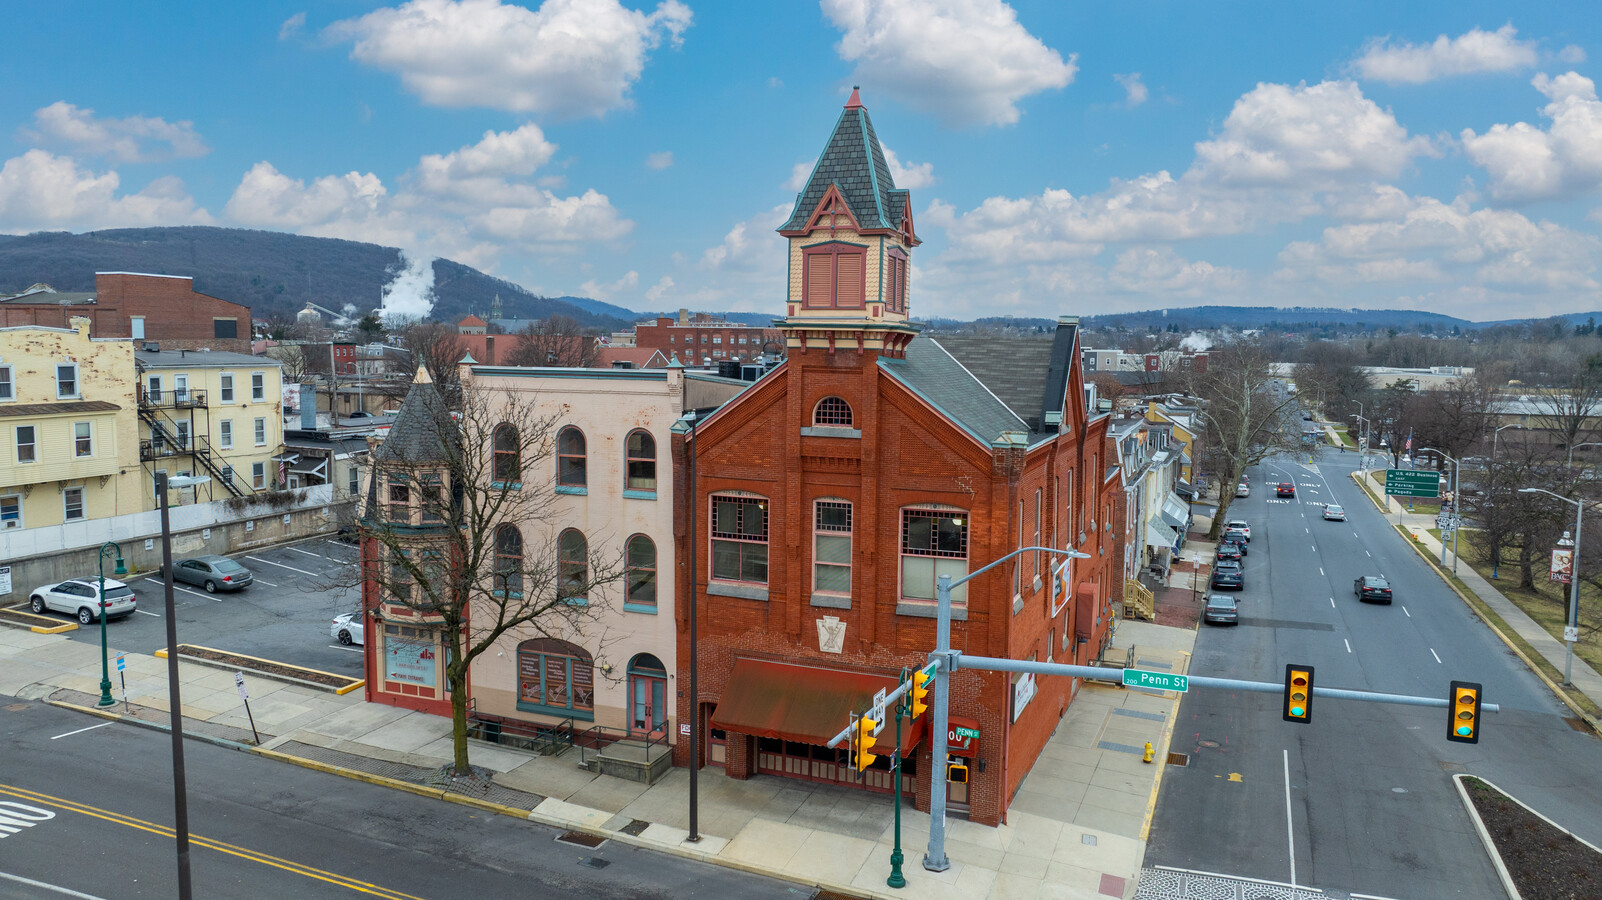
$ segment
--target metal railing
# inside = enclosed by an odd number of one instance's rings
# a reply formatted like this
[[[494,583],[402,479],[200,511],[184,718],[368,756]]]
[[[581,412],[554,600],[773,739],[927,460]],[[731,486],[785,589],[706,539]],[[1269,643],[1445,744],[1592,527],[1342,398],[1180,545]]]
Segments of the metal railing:
[[[640,733],[598,726],[593,726],[578,735],[573,744],[580,750],[579,766],[587,768],[592,760],[599,758],[606,749],[617,744],[637,745],[643,750],[643,762],[649,763],[653,757],[653,748],[660,746],[664,749],[668,747],[666,726],[659,732]]]
[[[476,710],[476,705],[470,700],[468,714],[469,736],[481,740],[530,751],[547,756],[556,755],[573,746],[575,739],[575,723],[573,717],[568,717],[555,724],[540,723],[481,713]]]
[[[208,404],[207,390],[201,389],[189,389],[151,390],[142,387],[139,392],[138,403],[142,406],[178,408],[206,408]]]

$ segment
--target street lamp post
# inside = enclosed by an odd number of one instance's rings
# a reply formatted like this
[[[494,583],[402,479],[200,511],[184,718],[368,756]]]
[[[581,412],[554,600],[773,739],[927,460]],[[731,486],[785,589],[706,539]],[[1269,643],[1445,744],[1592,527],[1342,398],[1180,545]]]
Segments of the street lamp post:
[[[1493,435],[1493,450],[1491,459],[1494,461],[1497,454],[1497,445],[1500,432],[1510,428],[1523,430],[1525,426],[1515,423],[1510,423],[1496,428]]]
[[[1359,439],[1360,465],[1365,473],[1367,470],[1366,455],[1368,447],[1368,431],[1370,424],[1369,420],[1361,414],[1353,414],[1363,425],[1361,430]]]
[[[892,760],[891,771],[894,787],[894,845],[891,857],[892,870],[887,880],[887,886],[898,889],[905,887],[906,882],[902,868],[904,859],[901,843],[902,772],[901,767],[903,763],[901,744],[902,730],[902,722],[911,698],[905,695],[896,703],[895,714],[896,725],[895,754]],[[908,669],[903,668],[900,683],[904,684],[913,677]]]
[[[1602,442],[1583,442],[1569,447],[1568,452],[1568,458],[1567,465],[1572,468],[1573,453],[1575,449],[1591,446],[1602,446]]]
[[[160,514],[166,629],[175,813],[174,828],[177,850],[179,900],[192,900],[190,853],[178,658],[169,499],[170,490],[197,486],[211,481],[210,476],[178,476],[170,478],[163,472],[157,472],[155,482]]]
[[[1579,579],[1578,572],[1581,549],[1582,525],[1584,502],[1578,499],[1572,499],[1541,488],[1519,488],[1520,493],[1542,493],[1575,506],[1576,514],[1574,529],[1574,558],[1570,568],[1570,595],[1567,625],[1564,635],[1566,653],[1563,684],[1570,687],[1574,644],[1577,633],[1577,622]]]
[[[101,693],[97,706],[104,707],[114,705],[115,701],[111,694],[111,684],[109,673],[104,567],[106,550],[111,549],[115,556],[115,575],[127,575],[127,569],[119,545],[108,541],[101,545],[98,556],[98,586],[99,618],[102,655],[102,679],[100,683]]]

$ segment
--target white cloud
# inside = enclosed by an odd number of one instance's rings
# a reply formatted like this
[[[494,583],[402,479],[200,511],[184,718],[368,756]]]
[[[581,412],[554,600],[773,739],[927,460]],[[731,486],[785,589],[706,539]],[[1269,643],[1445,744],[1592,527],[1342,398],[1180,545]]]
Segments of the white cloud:
[[[783,186],[786,191],[798,192],[804,187],[815,165],[815,161],[804,161],[794,164],[790,177],[786,181]]]
[[[99,173],[83,168],[70,157],[55,155],[40,149],[32,149],[0,166],[0,229],[19,232],[56,229],[81,229],[191,224],[211,224],[211,217],[204,209],[197,207],[179,179],[169,176],[156,179],[139,192],[118,194],[121,178],[115,170]]]
[[[1124,292],[1171,297],[1195,297],[1210,293],[1236,290],[1247,281],[1245,273],[1233,268],[1216,266],[1208,262],[1183,259],[1169,246],[1144,246],[1129,248],[1120,253],[1108,274],[1111,288]]]
[[[307,14],[303,11],[296,13],[289,17],[281,24],[278,34],[278,39],[283,42],[299,35],[302,31],[306,22]]]
[[[1550,101],[1541,111],[1552,122],[1547,132],[1525,122],[1492,125],[1482,136],[1467,128],[1460,135],[1467,157],[1489,173],[1492,196],[1499,200],[1517,202],[1547,199],[1596,189],[1602,182],[1602,102],[1598,101],[1593,81],[1572,71],[1552,78],[1540,73],[1531,82]]]
[[[1534,41],[1518,41],[1516,28],[1508,23],[1493,33],[1475,28],[1453,39],[1441,34],[1431,44],[1391,43],[1389,37],[1373,39],[1366,44],[1363,54],[1352,63],[1359,77],[1393,83],[1419,84],[1443,78],[1484,72],[1501,73],[1530,68],[1537,64],[1537,51]]]
[[[639,279],[637,271],[631,270],[616,281],[608,284],[598,283],[595,279],[588,280],[580,285],[580,292],[585,296],[604,301],[609,302],[624,293],[631,293],[638,287]]]
[[[649,154],[646,159],[646,167],[653,170],[663,170],[669,168],[674,164],[674,154],[670,151],[665,151]]]
[[[335,39],[353,41],[352,58],[399,75],[406,87],[430,105],[449,107],[483,106],[511,111],[545,113],[571,117],[599,115],[628,104],[627,90],[641,76],[648,53],[666,39],[678,46],[693,17],[690,9],[678,0],[664,0],[650,14],[625,8],[615,0],[546,0],[537,11],[492,0],[412,0],[396,8],[385,8],[331,25],[325,33]]]
[[[853,78],[871,92],[880,90],[916,109],[937,116],[950,126],[1013,124],[1021,117],[1017,103],[1031,95],[1071,84],[1077,71],[1075,55],[1065,60],[1019,24],[1015,11],[1001,0],[821,0],[824,14],[844,34],[836,49],[843,60],[857,64]]]
[[[647,302],[656,303],[671,292],[675,286],[675,280],[670,276],[664,275],[659,281],[646,291],[644,296]]]
[[[893,150],[886,146],[881,148],[883,152],[896,188],[909,190],[927,187],[935,182],[932,163],[908,163],[903,165]]]
[[[782,270],[787,261],[786,239],[776,233],[776,229],[788,219],[792,211],[792,204],[787,203],[775,206],[733,226],[720,244],[703,251],[700,263],[701,268],[714,270],[724,268],[758,269],[775,265]]]
[[[1114,74],[1113,78],[1126,90],[1126,104],[1128,108],[1138,107],[1148,99],[1148,88],[1143,83],[1139,71],[1127,74]]]
[[[210,152],[189,121],[169,122],[157,117],[96,118],[93,110],[59,101],[35,111],[33,128],[24,130],[24,136],[34,142],[65,148],[72,152],[106,157],[121,162],[145,162],[202,156]]]
[[[1577,45],[1570,44],[1561,49],[1557,55],[1557,61],[1561,62],[1568,65],[1577,65],[1585,62],[1587,58],[1585,50]]]

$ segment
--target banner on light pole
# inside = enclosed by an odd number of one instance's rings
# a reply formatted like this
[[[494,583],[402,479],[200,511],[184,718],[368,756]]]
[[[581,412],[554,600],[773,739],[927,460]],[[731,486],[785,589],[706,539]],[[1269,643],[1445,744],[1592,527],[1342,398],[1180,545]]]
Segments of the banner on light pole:
[[[1573,576],[1573,561],[1574,553],[1572,548],[1557,548],[1552,551],[1550,570],[1550,581],[1565,584],[1571,584]]]

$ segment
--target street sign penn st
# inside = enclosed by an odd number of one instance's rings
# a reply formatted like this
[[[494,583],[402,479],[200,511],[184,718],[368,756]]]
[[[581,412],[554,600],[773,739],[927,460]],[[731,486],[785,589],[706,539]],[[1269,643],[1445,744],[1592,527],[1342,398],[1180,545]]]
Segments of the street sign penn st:
[[[1131,669],[1122,669],[1122,682],[1124,686],[1181,692],[1188,692],[1188,676],[1184,675]]]
[[[1439,496],[1440,475],[1432,469],[1424,471],[1387,469],[1385,479],[1385,495],[1421,498],[1435,498]]]

